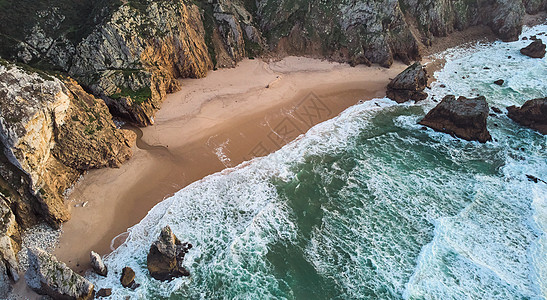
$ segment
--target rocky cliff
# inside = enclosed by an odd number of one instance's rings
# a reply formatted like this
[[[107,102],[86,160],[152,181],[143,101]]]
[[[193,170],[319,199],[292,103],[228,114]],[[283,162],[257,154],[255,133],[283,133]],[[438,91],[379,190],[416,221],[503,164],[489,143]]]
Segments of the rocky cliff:
[[[378,63],[388,68],[395,59],[408,63],[420,57],[418,44],[428,45],[434,38],[475,25],[488,25],[504,40],[514,40],[520,32],[525,12],[534,13],[547,9],[547,0],[376,0],[351,1],[347,0],[322,1],[316,0],[211,0],[206,1],[166,0],[129,0],[125,1],[55,0],[49,5],[28,0],[5,0],[0,3],[0,16],[9,21],[0,25],[0,55],[39,67],[44,67],[65,72],[107,103],[112,113],[140,126],[152,125],[154,114],[160,106],[166,94],[180,88],[177,77],[204,77],[209,69],[217,67],[231,67],[245,57],[252,57],[266,53],[277,56],[290,55],[304,55],[357,64]]]
[[[0,157],[0,191],[2,195],[0,207],[4,216],[0,225],[0,252],[4,257],[4,261],[10,262],[4,251],[9,243],[3,242],[7,236],[13,241],[17,241],[18,228],[26,228],[40,221],[44,220],[55,227],[70,217],[63,196],[84,171],[92,168],[111,167],[118,166],[131,156],[132,132],[116,129],[104,102],[85,92],[74,80],[65,77],[55,78],[44,73],[31,71],[0,61],[0,146],[2,150]]]

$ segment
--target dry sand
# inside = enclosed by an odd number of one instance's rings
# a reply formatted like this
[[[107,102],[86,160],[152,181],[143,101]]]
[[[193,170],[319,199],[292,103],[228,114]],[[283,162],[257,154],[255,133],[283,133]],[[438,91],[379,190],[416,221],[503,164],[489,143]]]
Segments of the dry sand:
[[[59,246],[54,253],[59,259],[81,273],[89,267],[89,253],[92,249],[103,256],[122,242],[127,228],[139,222],[154,205],[191,183],[206,176],[255,157],[266,155],[278,149],[318,123],[330,119],[358,101],[384,96],[387,83],[407,66],[396,62],[389,70],[376,66],[369,67],[363,66],[351,67],[347,65],[306,58],[288,57],[280,61],[268,63],[258,60],[244,60],[236,68],[213,71],[204,79],[182,79],[182,91],[169,95],[155,118],[155,125],[142,129],[142,137],[134,148],[134,157],[118,169],[92,170],[75,187],[68,200],[72,213],[72,219],[64,224]]]

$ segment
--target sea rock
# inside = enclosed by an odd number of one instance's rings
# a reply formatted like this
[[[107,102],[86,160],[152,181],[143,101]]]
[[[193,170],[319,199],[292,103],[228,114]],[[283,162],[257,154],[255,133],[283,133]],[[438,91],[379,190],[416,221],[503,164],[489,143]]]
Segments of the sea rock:
[[[58,261],[54,256],[42,250],[35,248],[28,248],[28,254],[29,266],[25,274],[25,278],[28,286],[40,295],[48,295],[55,299],[93,299],[94,285],[86,279],[74,272],[63,263]]]
[[[496,113],[497,114],[501,114],[502,112],[499,108],[495,107],[491,107],[492,111]]]
[[[120,281],[123,287],[125,288],[129,288],[134,289],[138,287],[138,284],[136,284],[135,279],[135,273],[132,268],[128,267],[124,267],[121,274]]]
[[[504,84],[504,80],[501,79],[499,80],[494,81],[494,84],[501,86]]]
[[[523,106],[519,108],[515,106],[507,107],[508,113],[508,117],[514,121],[522,125],[536,130],[542,134],[547,135],[547,98],[541,98],[530,100],[525,102]]]
[[[70,187],[86,169],[118,166],[132,155],[131,148],[134,139],[131,133],[117,129],[106,106],[102,101],[86,93],[76,82],[69,78],[56,78],[39,71],[21,68],[0,60],[0,149],[0,174],[12,192],[11,197],[17,221],[23,227],[27,227],[44,219],[54,227],[69,219],[70,215],[64,201],[62,193]]]
[[[183,259],[188,250],[192,248],[192,245],[187,243],[181,243],[179,239],[174,235],[170,227],[166,226],[161,231],[159,239],[152,244],[147,258],[147,267],[152,277],[158,280],[166,281],[178,277],[190,275],[189,271],[182,266]]]
[[[463,139],[471,141],[475,140],[484,143],[492,139],[490,134],[486,126],[486,122],[489,110],[488,105],[484,96],[470,99],[463,97],[456,98],[452,95],[448,95],[420,121],[419,124],[427,126],[435,130],[447,133],[452,134]]]
[[[535,40],[534,40],[531,44],[524,48],[520,50],[521,53],[532,58],[542,58],[545,56],[546,52],[546,45],[539,39]]]
[[[402,103],[411,100],[419,101],[427,98],[427,93],[423,92],[423,91],[427,85],[427,75],[426,71],[419,62],[416,62],[394,78],[387,86],[387,97],[399,103]]]
[[[108,288],[109,289],[103,289],[105,288],[101,289],[97,292],[96,296],[99,297],[107,297],[111,296],[112,292],[112,289]]]
[[[90,262],[93,269],[97,274],[103,276],[107,276],[108,270],[99,254],[91,250],[90,255]]]

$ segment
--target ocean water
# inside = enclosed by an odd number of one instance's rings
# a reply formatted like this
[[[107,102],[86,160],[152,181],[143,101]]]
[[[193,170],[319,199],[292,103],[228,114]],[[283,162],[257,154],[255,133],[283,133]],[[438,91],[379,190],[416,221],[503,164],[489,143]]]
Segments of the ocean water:
[[[448,60],[446,66],[436,74],[438,81],[432,85],[429,99],[418,103],[397,104],[387,99],[377,99],[351,107],[335,118],[315,126],[307,133],[275,153],[210,176],[185,188],[157,205],[139,224],[130,229],[127,241],[105,259],[111,273],[105,278],[87,275],[100,288],[113,288],[113,300],[129,296],[133,299],[547,299],[547,184],[528,181],[527,174],[547,180],[547,137],[515,124],[503,114],[489,118],[487,125],[495,141],[484,144],[464,141],[417,125],[418,121],[446,94],[469,96],[485,95],[490,105],[503,109],[511,105],[521,105],[528,99],[547,96],[547,61],[523,57],[518,50],[530,42],[519,41],[510,43],[477,44],[470,48],[452,49],[440,54]],[[194,246],[184,260],[193,276],[164,283],[151,279],[146,268],[146,252],[164,225],[169,225],[181,240],[191,242]],[[133,267],[140,287],[135,290],[121,288],[118,272],[125,266]],[[543,25],[524,30],[524,36],[547,31],[547,26]],[[502,87],[492,83],[498,79],[506,80]]]

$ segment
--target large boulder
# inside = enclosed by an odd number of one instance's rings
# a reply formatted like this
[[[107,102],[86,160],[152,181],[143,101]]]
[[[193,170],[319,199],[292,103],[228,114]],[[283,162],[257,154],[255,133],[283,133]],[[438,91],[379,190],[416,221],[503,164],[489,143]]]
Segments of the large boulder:
[[[90,255],[90,262],[93,269],[97,274],[103,276],[107,276],[108,270],[99,254],[91,250]]]
[[[489,108],[484,96],[470,99],[463,97],[456,98],[452,95],[446,95],[438,105],[429,112],[419,124],[427,126],[437,131],[448,133],[469,141],[475,140],[484,143],[492,139],[490,134],[486,126],[487,124],[486,120],[489,112]]]
[[[416,62],[398,75],[387,85],[387,97],[399,103],[402,103],[411,100],[419,101],[427,98],[427,94],[423,91],[427,85],[427,73],[420,63]]]
[[[28,248],[28,258],[29,266],[25,274],[25,278],[28,286],[40,295],[48,295],[55,299],[93,299],[94,285],[86,279],[74,272],[63,263],[58,261],[54,256],[38,248]]]
[[[120,278],[121,285],[125,288],[129,288],[134,289],[138,287],[139,286],[135,281],[135,273],[133,269],[129,267],[124,267],[122,270],[122,274]]]
[[[170,227],[166,226],[161,231],[159,239],[152,244],[147,259],[147,266],[151,276],[155,279],[165,281],[170,280],[176,277],[189,276],[190,274],[188,270],[182,266],[182,263],[185,255],[192,246],[191,244],[185,243],[181,243],[179,239],[174,235]]]
[[[545,56],[546,52],[546,45],[539,39],[535,40],[531,43],[531,44],[524,48],[520,50],[521,53],[532,58],[542,58]]]
[[[545,98],[534,99],[528,101],[520,108],[513,106],[507,108],[509,118],[520,124],[531,128],[536,130],[545,135],[547,135],[547,97]]]

